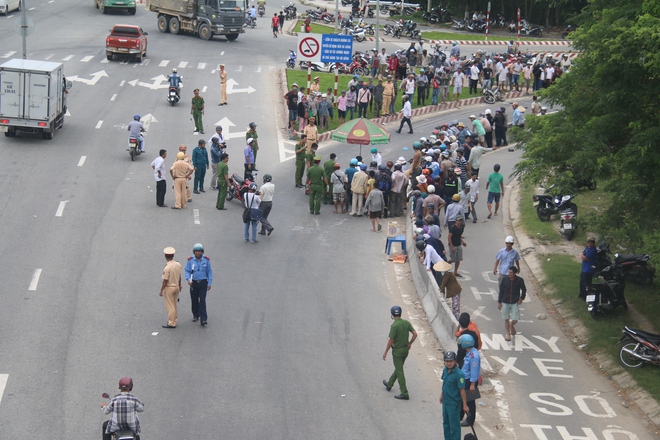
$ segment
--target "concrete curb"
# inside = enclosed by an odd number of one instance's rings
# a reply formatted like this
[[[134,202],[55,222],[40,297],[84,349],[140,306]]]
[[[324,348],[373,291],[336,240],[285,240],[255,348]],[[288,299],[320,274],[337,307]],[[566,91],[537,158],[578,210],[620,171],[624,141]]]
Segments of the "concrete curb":
[[[491,41],[475,40],[424,40],[427,42],[433,44],[451,44],[455,42],[458,44],[469,45],[507,45],[510,40],[495,40]],[[524,41],[520,41],[520,46],[571,46],[573,41],[567,40],[545,41],[530,41],[526,40]],[[515,41],[517,38],[511,38]]]
[[[440,292],[434,277],[416,257],[417,251],[413,237],[412,228],[406,217],[406,240],[409,263],[412,279],[417,293],[422,303],[428,321],[443,350],[455,350],[456,346],[456,340],[454,333],[458,323],[453,314],[451,309],[446,302]]]

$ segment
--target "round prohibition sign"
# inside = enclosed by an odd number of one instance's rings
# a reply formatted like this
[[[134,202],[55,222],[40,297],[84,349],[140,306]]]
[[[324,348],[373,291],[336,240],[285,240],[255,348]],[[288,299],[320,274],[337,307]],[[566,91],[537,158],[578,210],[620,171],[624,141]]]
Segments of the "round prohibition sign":
[[[317,55],[320,50],[320,46],[319,42],[316,38],[310,37],[306,37],[300,41],[299,46],[299,52],[306,57],[311,58]]]

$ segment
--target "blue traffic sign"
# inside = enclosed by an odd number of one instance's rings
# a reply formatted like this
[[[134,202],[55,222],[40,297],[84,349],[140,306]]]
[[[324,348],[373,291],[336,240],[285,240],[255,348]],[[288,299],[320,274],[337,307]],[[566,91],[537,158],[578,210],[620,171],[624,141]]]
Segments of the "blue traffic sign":
[[[321,62],[334,62],[349,63],[352,61],[353,45],[353,36],[322,34],[321,51]]]

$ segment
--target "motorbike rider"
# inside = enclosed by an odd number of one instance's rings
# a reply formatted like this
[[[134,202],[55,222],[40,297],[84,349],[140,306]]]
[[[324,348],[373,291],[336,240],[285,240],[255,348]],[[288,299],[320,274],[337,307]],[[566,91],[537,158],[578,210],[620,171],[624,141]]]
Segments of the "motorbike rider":
[[[181,96],[180,95],[180,85],[182,84],[182,80],[181,76],[178,75],[176,67],[172,69],[172,74],[168,76],[169,84],[170,82],[170,87],[174,87],[176,90],[177,97]]]
[[[141,116],[139,115],[135,115],[134,120],[129,123],[126,130],[130,132],[129,139],[134,138],[139,141],[140,145],[140,152],[143,153],[145,152],[144,147],[144,139],[141,133],[146,131],[143,126],[144,125],[140,122]]]
[[[248,12],[248,16],[249,22],[256,22],[257,12],[256,8],[255,8],[254,4],[252,4]]]
[[[121,430],[131,430],[135,435],[136,440],[140,439],[139,434],[141,430],[137,412],[141,412],[145,409],[143,403],[133,395],[131,393],[133,386],[133,380],[129,377],[122,377],[119,382],[119,388],[121,392],[112,398],[109,403],[101,404],[104,414],[112,414],[111,418],[103,423],[103,440],[111,440],[112,434]]]

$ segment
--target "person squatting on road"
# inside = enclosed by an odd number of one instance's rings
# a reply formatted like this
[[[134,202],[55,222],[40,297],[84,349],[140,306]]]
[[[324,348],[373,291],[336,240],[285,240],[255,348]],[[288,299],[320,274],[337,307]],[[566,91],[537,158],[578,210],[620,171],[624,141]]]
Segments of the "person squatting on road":
[[[516,266],[510,266],[508,272],[508,276],[501,281],[499,290],[498,305],[498,309],[502,311],[502,316],[505,322],[505,327],[506,335],[505,340],[510,341],[512,335],[516,335],[515,325],[520,318],[519,306],[526,297],[526,287],[523,279],[517,276],[518,270]]]
[[[442,412],[444,440],[461,440],[461,411],[469,414],[469,409],[465,389],[465,376],[462,370],[457,366],[456,359],[456,353],[452,351],[446,351],[444,354],[444,361],[445,367],[442,373],[442,389],[439,400],[442,406]]]
[[[391,390],[395,382],[398,381],[400,389],[400,394],[394,396],[396,399],[409,400],[409,395],[404,374],[404,364],[412,344],[417,339],[417,334],[410,322],[401,318],[402,310],[398,305],[391,308],[391,317],[394,321],[391,326],[388,338],[388,342],[383,357],[384,362],[387,358],[387,355],[391,347],[394,367],[394,371],[389,380],[383,380],[383,384],[386,388],[388,392]],[[409,333],[412,333],[412,337],[409,341]]]
[[[176,328],[177,322],[177,304],[180,292],[182,288],[181,283],[181,267],[180,263],[174,260],[175,249],[172,247],[165,247],[164,252],[166,261],[166,265],[163,271],[161,288],[158,296],[163,297],[168,317],[168,324],[161,326],[164,328]]]
[[[185,277],[190,287],[191,304],[191,308],[193,316],[193,323],[200,319],[201,325],[206,326],[208,317],[207,315],[206,300],[207,293],[211,288],[213,278],[213,274],[209,257],[205,256],[202,244],[196,243],[193,248],[194,255],[188,258],[185,268]]]

